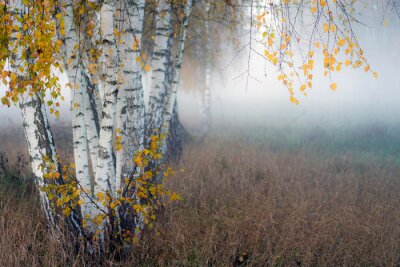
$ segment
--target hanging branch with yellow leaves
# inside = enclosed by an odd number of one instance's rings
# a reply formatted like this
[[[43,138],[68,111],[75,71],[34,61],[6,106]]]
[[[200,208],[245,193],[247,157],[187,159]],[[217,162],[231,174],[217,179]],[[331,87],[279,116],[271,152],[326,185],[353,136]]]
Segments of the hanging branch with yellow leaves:
[[[357,1],[349,0],[311,0],[307,1],[291,0],[275,1],[269,0],[265,1],[251,1],[250,7],[252,25],[249,31],[249,44],[245,45],[249,48],[248,60],[247,79],[253,78],[249,68],[252,54],[262,57],[274,68],[278,71],[278,79],[288,90],[291,103],[299,104],[298,94],[307,96],[307,91],[313,87],[314,69],[316,55],[322,54],[323,58],[322,65],[324,69],[324,76],[331,80],[330,89],[334,91],[338,88],[332,76],[335,72],[340,72],[343,67],[352,67],[356,70],[360,68],[378,78],[378,73],[372,70],[358,41],[353,29],[354,24],[359,23],[354,15],[354,6]]]

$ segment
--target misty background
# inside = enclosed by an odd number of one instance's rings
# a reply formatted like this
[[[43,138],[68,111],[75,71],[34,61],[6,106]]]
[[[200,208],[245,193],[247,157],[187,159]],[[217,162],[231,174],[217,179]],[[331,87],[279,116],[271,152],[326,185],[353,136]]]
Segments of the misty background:
[[[316,55],[315,62],[313,88],[307,91],[307,96],[296,94],[300,101],[299,105],[292,104],[289,100],[289,93],[277,78],[278,73],[266,63],[264,59],[254,54],[251,55],[250,72],[257,80],[250,78],[247,85],[247,75],[237,76],[247,68],[248,50],[243,50],[240,55],[230,64],[236,53],[228,52],[224,47],[233,46],[228,41],[214,48],[224,56],[213,66],[211,90],[211,128],[218,132],[220,127],[228,127],[242,131],[251,128],[300,128],[311,129],[315,127],[330,129],[359,126],[371,124],[378,124],[387,127],[395,127],[400,124],[400,67],[400,20],[396,15],[388,11],[385,15],[377,4],[370,4],[361,7],[358,11],[361,24],[354,24],[353,26],[372,69],[380,74],[376,80],[371,73],[366,73],[362,70],[344,67],[340,73],[333,73],[332,79],[323,76],[323,65],[321,55]],[[185,86],[185,81],[193,79],[192,72],[184,70],[182,85],[179,89],[178,98],[179,115],[182,123],[189,132],[195,135],[199,130],[201,120],[200,107],[201,92]],[[9,108],[3,106],[0,110],[0,120],[5,128],[9,125],[21,125],[21,116],[18,109],[14,105]],[[70,119],[70,89],[64,88],[67,81],[65,74],[61,74],[61,78],[65,99],[62,103],[60,120],[50,116],[53,125],[57,120],[67,124]],[[148,86],[151,76],[151,71],[143,76],[144,86]],[[335,81],[338,85],[337,91],[331,91],[328,85]],[[0,85],[0,95],[4,95],[5,87]],[[244,43],[248,37],[244,36],[240,41]],[[190,61],[186,60],[184,66],[190,66]]]

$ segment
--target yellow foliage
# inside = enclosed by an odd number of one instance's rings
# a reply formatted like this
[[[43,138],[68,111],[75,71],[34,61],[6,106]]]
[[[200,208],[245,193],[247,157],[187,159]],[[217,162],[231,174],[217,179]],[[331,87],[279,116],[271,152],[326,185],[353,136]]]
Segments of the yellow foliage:
[[[342,71],[342,67],[352,65],[354,69],[362,67],[366,72],[371,72],[376,79],[377,75],[372,70],[366,59],[363,51],[359,46],[351,29],[351,22],[343,14],[352,8],[352,3],[344,9],[340,2],[324,0],[312,0],[308,2],[310,6],[309,12],[317,19],[310,37],[306,34],[296,34],[296,28],[291,24],[295,23],[280,9],[274,10],[275,14],[270,14],[270,10],[267,11],[263,10],[257,17],[258,22],[255,28],[260,30],[260,35],[262,39],[260,43],[263,47],[265,59],[275,66],[279,72],[278,79],[287,88],[290,95],[290,102],[297,105],[299,101],[293,88],[298,88],[298,92],[307,96],[307,89],[312,88],[313,72],[316,64],[313,58],[316,52],[322,53],[323,57],[322,65],[324,69],[323,76],[332,78],[332,73]],[[286,5],[293,5],[293,8],[298,8],[307,2],[286,0],[281,2]],[[278,13],[280,20],[272,21],[268,15],[276,16]],[[296,59],[296,52],[301,55],[301,60]],[[303,51],[303,47],[308,47],[308,51]],[[337,86],[330,86],[333,91]]]
[[[164,204],[165,197],[175,202],[183,199],[178,194],[165,189],[163,184],[154,183],[154,178],[160,175],[166,177],[174,174],[172,168],[161,165],[148,170],[149,162],[155,162],[162,157],[160,149],[164,136],[155,135],[150,138],[151,141],[148,148],[136,152],[133,159],[137,170],[139,171],[126,178],[122,188],[118,190],[118,194],[113,194],[109,191],[97,193],[86,201],[91,201],[100,212],[95,212],[93,216],[88,215],[82,220],[84,226],[96,227],[94,239],[99,239],[100,229],[106,219],[110,220],[118,214],[118,210],[123,206],[127,207],[131,207],[132,216],[143,219],[148,228],[152,228],[152,221],[156,220],[157,209]],[[90,195],[90,188],[81,189],[82,187],[72,174],[75,173],[74,164],[65,164],[60,168],[62,172],[58,172],[58,167],[49,159],[47,159],[41,168],[48,170],[44,176],[47,182],[45,186],[41,189],[47,193],[54,209],[64,216],[69,216],[74,209],[83,204],[89,204],[84,202],[82,197]],[[126,242],[131,242],[137,239],[136,234],[140,232],[140,228],[134,233],[130,233],[124,232],[122,235]],[[64,180],[62,184],[50,182],[61,178]],[[116,139],[119,143],[122,139],[121,135],[117,135]],[[122,133],[118,129],[116,133]]]

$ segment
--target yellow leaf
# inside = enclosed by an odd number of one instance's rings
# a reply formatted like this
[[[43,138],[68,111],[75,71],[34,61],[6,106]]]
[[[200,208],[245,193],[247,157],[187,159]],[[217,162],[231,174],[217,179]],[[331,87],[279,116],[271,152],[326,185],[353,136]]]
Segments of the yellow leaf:
[[[96,66],[95,64],[89,64],[88,66],[90,74],[95,74],[96,70],[95,72]]]
[[[339,46],[343,46],[346,42],[347,41],[343,38],[344,39],[341,39],[337,42]]]
[[[325,24],[324,22],[323,27],[324,32],[328,32],[329,30],[329,26],[326,22]]]
[[[311,13],[316,13],[317,9],[315,5],[314,7],[312,7],[311,11],[313,12]]]
[[[337,84],[336,83],[332,83],[330,86],[331,90],[335,91],[337,88]]]

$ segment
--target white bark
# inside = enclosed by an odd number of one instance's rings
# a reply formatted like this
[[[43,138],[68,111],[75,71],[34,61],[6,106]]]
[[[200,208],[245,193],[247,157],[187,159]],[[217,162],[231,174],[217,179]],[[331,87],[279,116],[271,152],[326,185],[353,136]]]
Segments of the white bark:
[[[94,73],[90,73],[89,64],[95,64],[90,62],[89,55],[91,49],[94,49],[92,42],[87,41],[89,42],[85,42],[85,53],[82,53],[82,66],[84,74],[85,79],[87,84],[88,90],[87,90],[93,114],[91,115],[96,121],[96,123],[99,123],[101,119],[101,115],[103,103],[104,91],[102,90],[103,86],[99,75],[105,71],[101,71],[102,67],[103,66],[101,62],[97,62],[99,71],[96,70]]]
[[[146,134],[147,140],[150,136],[155,134],[155,130],[160,134],[162,123],[162,115],[165,102],[166,88],[165,86],[168,78],[166,73],[168,66],[168,51],[172,48],[168,46],[169,42],[168,41],[171,30],[171,5],[165,0],[160,0],[157,5],[156,12],[157,12],[156,23],[156,33],[154,43],[154,49],[152,59],[152,68],[153,72],[151,84],[148,109],[146,117]]]
[[[87,139],[89,149],[89,153],[92,166],[92,170],[94,177],[97,165],[97,160],[99,145],[99,138],[98,136],[100,128],[100,120],[98,119],[99,113],[99,108],[98,103],[96,103],[94,99],[97,96],[94,96],[95,92],[94,91],[95,89],[90,87],[88,83],[86,92],[83,92],[83,103],[85,110],[85,115],[84,113]],[[101,111],[101,105],[100,108]]]
[[[32,96],[25,94],[20,101],[20,108],[22,112],[24,132],[28,147],[29,154],[31,159],[32,170],[35,177],[36,185],[40,188],[47,184],[43,177],[47,173],[49,172],[48,165],[49,162],[45,162],[45,158],[49,159],[54,166],[58,166],[54,142],[47,117],[47,113],[40,96],[35,94]],[[41,190],[39,190],[40,200],[43,211],[51,229],[58,230],[57,221],[57,217],[50,205],[50,202],[45,192]],[[77,214],[73,209],[66,221],[72,231],[79,237],[85,238],[85,234],[82,228]],[[89,252],[92,252],[91,244],[87,243]],[[55,182],[62,184],[62,180]]]
[[[143,149],[144,129],[144,118],[145,112],[140,62],[135,61],[140,55],[141,40],[144,16],[145,0],[140,0],[135,3],[131,0],[126,0],[124,14],[125,19],[123,22],[122,40],[120,52],[121,53],[122,73],[123,81],[120,89],[118,93],[117,108],[117,128],[121,130],[122,142],[122,149],[116,152],[116,175],[117,179],[116,184],[116,189],[122,189],[122,181],[129,176],[134,174],[134,169],[133,158],[137,149]]]
[[[167,98],[166,104],[163,113],[163,121],[162,132],[166,137],[169,132],[169,129],[176,101],[177,92],[179,84],[185,46],[185,42],[187,34],[187,29],[190,15],[192,10],[193,0],[187,0],[184,9],[184,17],[180,28],[180,32],[176,57],[175,66],[173,70],[173,74],[171,88],[168,93]],[[167,146],[164,144],[162,147],[162,154],[165,155]]]
[[[49,140],[52,140],[51,133],[47,126],[48,122],[44,122],[45,118],[47,120],[43,115],[45,111],[40,99],[36,96],[30,97],[27,94],[21,98],[20,104],[23,120],[23,124],[25,136],[31,161],[32,169],[36,183],[39,188],[43,188],[45,185],[44,175],[48,169],[46,168],[42,168],[42,166],[46,166],[44,163],[44,159],[49,156],[53,161],[56,164],[54,144]],[[49,225],[52,229],[56,229],[55,216],[51,208],[49,199],[44,191],[39,190],[40,200],[42,208]]]
[[[66,59],[64,61],[72,92],[71,110],[72,114],[73,144],[75,165],[76,169],[76,177],[79,183],[90,196],[91,189],[91,183],[90,179],[86,129],[84,111],[85,113],[85,105],[84,98],[87,88],[87,84],[82,72],[83,71],[79,61],[80,57],[79,52],[76,48],[79,44],[80,40],[79,41],[77,30],[75,26],[73,14],[73,5],[72,1],[66,1],[61,7],[62,12],[63,10],[66,35],[64,42],[64,46]],[[80,195],[84,203],[81,205],[82,217],[87,215],[91,216],[93,206],[90,199],[87,194],[84,193]]]
[[[89,151],[93,177],[96,174],[97,162],[100,125],[102,109],[104,98],[104,92],[101,78],[101,74],[105,72],[103,71],[104,63],[101,59],[96,62],[94,62],[91,54],[93,50],[97,51],[101,51],[101,44],[100,42],[101,38],[99,12],[96,10],[91,10],[90,14],[84,18],[84,28],[82,29],[83,33],[84,50],[82,54],[82,66],[86,83],[87,90],[83,93],[83,99],[85,107],[85,122]],[[93,28],[91,36],[84,31],[90,24],[93,24]],[[90,1],[93,5],[97,4],[97,1]],[[96,66],[91,71],[90,65]]]
[[[98,108],[98,114],[101,114],[101,108],[104,104],[104,95],[105,95],[103,83],[101,76],[105,71],[105,57],[103,51],[102,43],[101,22],[101,14],[96,9],[91,11],[91,15],[88,19],[87,23],[93,23],[94,27],[93,26],[92,36],[87,36],[88,41],[86,57],[86,72],[91,84],[95,86],[97,90],[93,96],[96,101],[96,105]],[[89,59],[89,53],[90,49],[94,49],[101,52],[101,56],[98,61],[93,63],[97,65],[97,71],[94,73],[90,73],[88,66],[91,63]],[[100,4],[98,0],[88,0],[91,4],[95,6]]]
[[[116,40],[114,34],[114,18],[115,2],[112,0],[108,0],[103,3],[100,11],[101,19],[101,26],[103,50],[105,61],[105,70],[104,93],[105,91],[103,109],[101,119],[98,156],[94,192],[96,194],[100,192],[106,193],[108,190],[112,195],[115,191],[115,172],[113,156],[113,147],[112,142],[116,105],[116,100],[118,88],[117,79],[117,59]]]
[[[81,196],[83,203],[81,207],[82,216],[84,219],[86,215],[91,216],[93,207],[91,200],[87,195],[91,196],[91,183],[89,171],[89,164],[87,146],[88,148],[87,140],[85,118],[85,107],[84,96],[85,84],[83,80],[84,78],[80,70],[75,77],[78,88],[72,91],[73,94],[71,106],[72,118],[73,140],[74,157],[76,172],[76,177],[82,187],[83,187],[87,194],[83,193]]]

